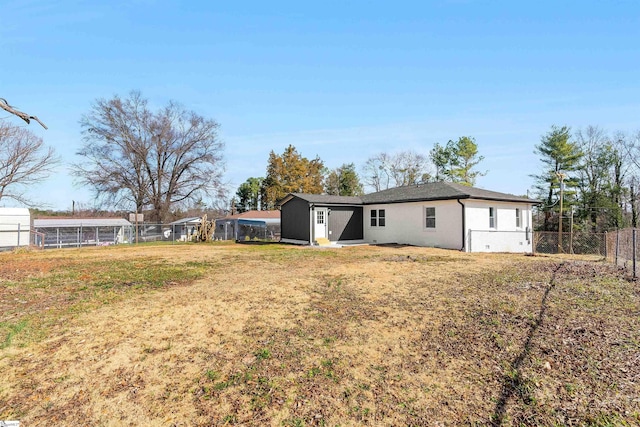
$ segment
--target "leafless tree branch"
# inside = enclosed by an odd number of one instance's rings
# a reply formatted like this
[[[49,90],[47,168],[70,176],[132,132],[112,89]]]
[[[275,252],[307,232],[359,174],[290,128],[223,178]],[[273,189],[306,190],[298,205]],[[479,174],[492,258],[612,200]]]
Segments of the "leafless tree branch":
[[[44,129],[49,129],[43,122],[39,120],[37,116],[33,116],[26,113],[20,111],[16,109],[7,102],[5,98],[0,98],[0,107],[6,111],[19,117],[24,120],[28,124],[30,124],[30,120],[32,119],[38,122]]]

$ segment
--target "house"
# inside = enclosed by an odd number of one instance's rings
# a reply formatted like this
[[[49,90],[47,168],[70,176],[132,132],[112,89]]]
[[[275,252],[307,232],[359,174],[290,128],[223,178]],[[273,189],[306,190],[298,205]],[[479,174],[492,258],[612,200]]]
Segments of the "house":
[[[281,213],[281,242],[311,244],[326,241],[334,243],[404,244],[462,250],[468,252],[532,252],[532,206],[540,202],[528,198],[445,182],[436,182],[394,188],[358,197],[352,197],[291,193],[279,202]]]
[[[30,242],[31,220],[30,211],[26,208],[0,208],[0,250],[18,247],[29,246]]]
[[[277,240],[280,235],[281,219],[279,210],[252,210],[217,219],[214,235],[214,240],[230,240],[243,241],[246,239],[258,239]]]
[[[50,217],[34,219],[33,224],[35,231],[44,235],[43,246],[47,248],[77,247],[86,246],[99,246],[133,242],[135,238],[134,224],[122,218],[107,218]]]

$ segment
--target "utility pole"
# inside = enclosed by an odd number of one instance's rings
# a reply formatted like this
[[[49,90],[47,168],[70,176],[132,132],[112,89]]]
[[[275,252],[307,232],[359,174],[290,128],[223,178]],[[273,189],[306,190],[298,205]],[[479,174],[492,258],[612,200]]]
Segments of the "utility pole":
[[[562,240],[562,225],[563,203],[564,179],[566,175],[560,172],[556,172],[556,174],[560,180],[560,198],[559,213],[558,236],[558,253],[563,253]]]

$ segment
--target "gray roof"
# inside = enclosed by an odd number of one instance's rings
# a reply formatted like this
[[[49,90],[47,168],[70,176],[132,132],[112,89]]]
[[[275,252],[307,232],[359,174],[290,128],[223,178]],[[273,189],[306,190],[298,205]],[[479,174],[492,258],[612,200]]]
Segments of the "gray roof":
[[[174,221],[169,223],[169,225],[174,225],[193,224],[200,223],[201,221],[201,217],[187,217],[189,218],[185,218]]]
[[[388,203],[395,203],[417,201],[448,200],[455,199],[478,199],[498,201],[522,202],[535,204],[540,202],[524,197],[466,186],[460,184],[444,182],[433,182],[393,188],[362,196],[362,200],[364,204]]]
[[[362,205],[441,200],[470,199],[476,199],[496,201],[516,202],[534,204],[541,202],[530,198],[476,188],[454,183],[442,182],[433,182],[393,188],[365,195],[360,197],[350,196],[340,196],[292,193],[280,201],[280,205],[284,204],[294,197],[313,203],[324,205]]]
[[[41,219],[34,219],[33,224],[34,228],[43,228],[82,227],[109,227],[114,226],[118,227],[123,226],[131,226],[132,224],[125,219],[121,218],[45,218]]]
[[[352,196],[318,195],[314,194],[296,193],[292,193],[279,202],[280,205],[285,203],[290,200],[290,196],[297,197],[310,203],[314,203],[330,205],[362,205],[362,200],[360,197]]]

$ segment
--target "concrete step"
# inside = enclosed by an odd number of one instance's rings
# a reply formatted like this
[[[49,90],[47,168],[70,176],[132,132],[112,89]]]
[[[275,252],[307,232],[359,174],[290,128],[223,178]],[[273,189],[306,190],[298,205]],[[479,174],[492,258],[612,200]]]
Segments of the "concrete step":
[[[316,238],[316,243],[320,246],[327,246],[331,245],[331,242],[326,238]]]

